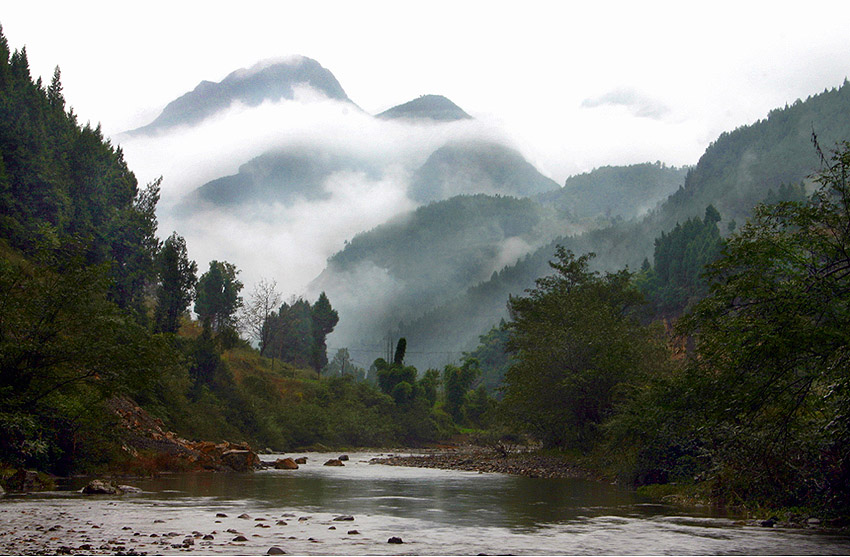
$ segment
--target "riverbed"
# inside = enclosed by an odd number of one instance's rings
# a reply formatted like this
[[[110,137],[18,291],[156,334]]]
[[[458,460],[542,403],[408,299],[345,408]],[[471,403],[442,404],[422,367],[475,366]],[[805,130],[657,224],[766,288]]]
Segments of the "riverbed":
[[[320,555],[673,554],[684,555],[723,554],[850,554],[850,536],[799,528],[762,528],[710,508],[686,509],[643,501],[634,493],[603,482],[571,478],[531,478],[502,474],[387,466],[368,463],[377,453],[352,453],[343,467],[322,466],[325,461],[338,455],[301,453],[286,456],[308,456],[308,462],[297,470],[264,470],[252,473],[203,473],[169,474],[150,479],[120,480],[142,490],[120,496],[86,496],[78,492],[86,479],[65,480],[56,491],[0,497],[0,554],[221,554],[262,555],[274,547],[294,555]],[[281,455],[264,455],[263,460],[273,461]]]

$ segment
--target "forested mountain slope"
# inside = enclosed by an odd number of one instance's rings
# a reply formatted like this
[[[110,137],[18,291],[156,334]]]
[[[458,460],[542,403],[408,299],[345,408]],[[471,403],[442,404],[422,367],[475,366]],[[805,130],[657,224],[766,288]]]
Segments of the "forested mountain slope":
[[[565,182],[564,187],[538,195],[536,199],[545,204],[549,203],[560,209],[569,211],[580,219],[592,219],[597,217],[631,219],[641,216],[656,207],[683,184],[688,168],[669,167],[661,162],[622,166],[608,166],[597,168],[587,173],[569,177]]]
[[[717,208],[722,219],[720,227],[723,232],[736,225],[740,226],[749,216],[755,204],[768,199],[776,200],[778,192],[805,180],[819,169],[820,160],[811,140],[813,130],[822,148],[826,151],[843,138],[850,137],[850,88],[846,80],[840,88],[829,90],[789,106],[771,111],[767,118],[724,134],[711,144],[695,167],[688,170],[684,184],[659,207],[639,220],[622,221],[601,229],[575,235],[566,234],[555,242],[546,245],[490,280],[468,289],[464,294],[405,323],[395,334],[406,336],[411,344],[426,352],[472,350],[477,343],[477,338],[507,315],[506,303],[509,294],[517,295],[534,286],[534,280],[551,272],[547,264],[557,242],[577,254],[593,252],[598,255],[590,262],[594,268],[612,270],[627,266],[636,272],[644,259],[652,259],[655,238],[693,217],[702,218],[708,204]]]
[[[325,291],[335,300],[341,316],[352,316],[340,324],[335,342],[351,343],[380,336],[403,320],[414,318],[424,309],[436,306],[455,293],[489,278],[491,274],[549,240],[559,230],[569,227],[569,223],[558,219],[554,212],[530,200],[478,194],[471,196],[460,196],[427,205],[353,238],[344,249],[329,259],[328,266],[310,288]]]

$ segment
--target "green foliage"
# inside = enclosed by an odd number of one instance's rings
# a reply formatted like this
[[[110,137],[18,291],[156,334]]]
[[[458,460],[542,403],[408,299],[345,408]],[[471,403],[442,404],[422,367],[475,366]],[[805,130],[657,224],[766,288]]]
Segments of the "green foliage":
[[[550,447],[588,448],[598,437],[598,427],[613,414],[617,394],[628,385],[642,381],[665,356],[663,341],[656,331],[639,324],[634,312],[642,304],[642,296],[631,284],[631,274],[626,271],[601,275],[588,271],[589,254],[577,257],[560,246],[551,265],[556,274],[537,280],[537,287],[524,297],[510,298],[511,321],[508,348],[516,360],[505,377],[505,393],[502,405],[510,420]]]
[[[659,162],[623,166],[604,166],[583,174],[569,177],[562,188],[538,196],[541,202],[552,204],[561,210],[568,211],[580,219],[617,218],[632,219],[652,209],[683,184],[688,167],[669,167]]]
[[[244,285],[236,278],[239,272],[232,263],[215,261],[210,262],[209,270],[201,276],[196,285],[195,306],[195,312],[202,322],[208,321],[215,332],[219,333],[235,330],[237,312],[242,304],[242,299],[239,293]]]
[[[185,240],[175,232],[165,240],[156,260],[158,277],[157,294],[157,304],[154,317],[155,329],[160,332],[176,333],[179,327],[181,317],[185,314],[188,307],[194,298],[194,290],[197,283],[197,266],[195,262],[188,259],[187,250]]]
[[[327,296],[323,291],[311,309],[313,338],[312,351],[312,360],[311,365],[315,370],[320,371],[328,364],[327,353],[326,338],[334,329],[339,320],[338,312],[332,308]]]
[[[511,362],[507,349],[509,334],[507,324],[503,318],[498,326],[494,327],[486,334],[479,337],[479,346],[471,352],[463,354],[465,360],[473,359],[479,362],[482,385],[491,393],[496,392],[501,386],[508,369],[510,368]]]
[[[266,317],[261,333],[267,340],[261,347],[263,353],[300,367],[312,367],[318,374],[328,365],[326,338],[334,329],[339,319],[337,311],[333,309],[325,293],[322,292],[314,305],[300,298],[291,304],[283,303],[277,312],[270,312]]]
[[[471,359],[466,359],[460,367],[452,365],[445,366],[443,373],[443,382],[445,394],[445,410],[452,418],[456,424],[461,424],[465,422],[464,410],[467,394],[474,381],[480,374],[477,360]]]
[[[113,148],[104,138],[99,127],[79,126],[73,113],[64,111],[64,100],[58,67],[49,88],[44,88],[31,80],[25,48],[11,53],[1,32],[3,46],[0,50],[0,192],[0,235],[13,247],[28,255],[36,253],[40,245],[59,245],[70,243],[85,246],[85,258],[88,264],[110,264],[109,298],[121,307],[135,311],[139,319],[144,316],[144,284],[153,277],[153,259],[157,249],[155,207],[159,189],[158,181],[142,190],[127,167],[120,149]]]
[[[791,505],[796,501],[816,500],[830,505],[850,501],[850,430],[847,426],[850,404],[847,367],[850,324],[850,256],[850,186],[846,180],[850,166],[850,144],[844,142],[815,181],[820,186],[808,203],[789,202],[757,207],[753,219],[728,241],[723,258],[711,267],[712,291],[682,323],[682,331],[695,337],[698,357],[691,360],[690,385],[702,400],[720,488],[746,498],[761,497],[774,504]]]
[[[663,315],[678,315],[690,304],[704,297],[708,292],[708,282],[703,278],[704,267],[719,258],[723,245],[717,225],[721,219],[720,215],[714,207],[710,205],[706,208],[704,219],[689,218],[684,225],[677,224],[669,234],[662,232],[661,236],[655,240],[654,267],[644,266],[636,279],[637,286],[648,296],[655,306],[655,313]]]
[[[151,389],[163,372],[171,367],[175,354],[163,339],[151,335],[108,298],[108,276],[106,266],[85,266],[81,257],[48,253],[41,258],[48,263],[32,263],[7,252],[0,261],[0,422],[3,459],[8,462],[66,472],[78,464],[80,449],[105,437],[98,420],[103,420],[101,402],[113,394]],[[63,262],[57,270],[52,267],[57,258]]]

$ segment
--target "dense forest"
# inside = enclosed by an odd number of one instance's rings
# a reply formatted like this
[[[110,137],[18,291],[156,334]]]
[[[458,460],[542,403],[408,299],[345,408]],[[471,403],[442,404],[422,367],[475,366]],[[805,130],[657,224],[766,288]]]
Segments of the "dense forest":
[[[512,439],[561,454],[629,485],[664,486],[728,504],[815,509],[830,516],[850,513],[850,375],[848,371],[848,280],[850,276],[850,143],[840,141],[840,120],[819,136],[807,131],[807,152],[780,158],[789,130],[813,112],[826,113],[850,94],[848,86],[771,114],[767,120],[719,139],[687,176],[682,187],[644,220],[617,224],[635,240],[654,232],[650,248],[616,261],[620,248],[608,251],[601,266],[587,244],[614,245],[613,227],[551,242],[469,290],[462,303],[430,309],[430,316],[457,311],[482,331],[496,322],[484,300],[500,296],[508,312],[459,362],[417,370],[407,358],[411,334],[397,339],[382,358],[358,366],[345,348],[328,357],[327,339],[341,321],[330,297],[284,299],[271,278],[246,291],[232,262],[212,260],[203,268],[189,258],[185,240],[175,231],[161,241],[156,216],[161,181],[140,187],[118,149],[95,127],[80,124],[66,107],[58,67],[49,86],[31,78],[25,49],[12,51],[0,32],[0,462],[4,470],[25,467],[60,474],[122,468],[130,458],[111,401],[130,398],[172,430],[191,439],[243,441],[281,451],[295,448],[415,446],[470,432],[480,440]],[[355,239],[332,263],[352,266],[368,242],[395,237],[398,255],[382,240],[388,260],[405,260],[405,272],[427,273],[427,265],[410,257],[424,241],[448,247],[464,238],[444,238],[449,227],[434,226],[435,237],[404,236],[409,230],[392,223]],[[487,197],[493,213],[506,215],[490,230],[499,237],[535,237],[547,216],[529,201]],[[468,209],[482,199],[462,197],[416,211],[413,218],[438,222],[459,219],[484,227]],[[719,161],[750,160],[752,173],[739,187],[735,173]],[[522,294],[526,271],[549,263]],[[455,331],[447,326],[438,331],[447,345]],[[745,155],[761,145],[759,162]],[[518,224],[516,210],[528,213]]]

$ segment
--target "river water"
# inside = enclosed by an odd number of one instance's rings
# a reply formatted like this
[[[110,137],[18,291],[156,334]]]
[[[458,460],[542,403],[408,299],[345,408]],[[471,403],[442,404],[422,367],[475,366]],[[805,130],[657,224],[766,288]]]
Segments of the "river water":
[[[526,478],[508,475],[385,466],[368,463],[374,454],[354,453],[344,467],[322,466],[332,455],[308,454],[308,463],[296,471],[268,470],[244,474],[205,473],[164,475],[159,478],[127,481],[143,491],[116,497],[82,495],[77,491],[85,480],[70,481],[58,491],[0,497],[0,554],[57,553],[68,547],[76,554],[113,554],[117,553],[178,554],[183,553],[261,555],[275,545],[290,554],[352,555],[607,554],[816,554],[850,554],[850,538],[807,529],[761,528],[707,509],[686,509],[643,502],[634,493],[603,483],[580,480]],[[403,544],[387,544],[390,537],[401,537]],[[277,455],[265,455],[264,460],[274,460]],[[241,534],[247,541],[233,541]],[[346,516],[354,520],[334,520]]]

